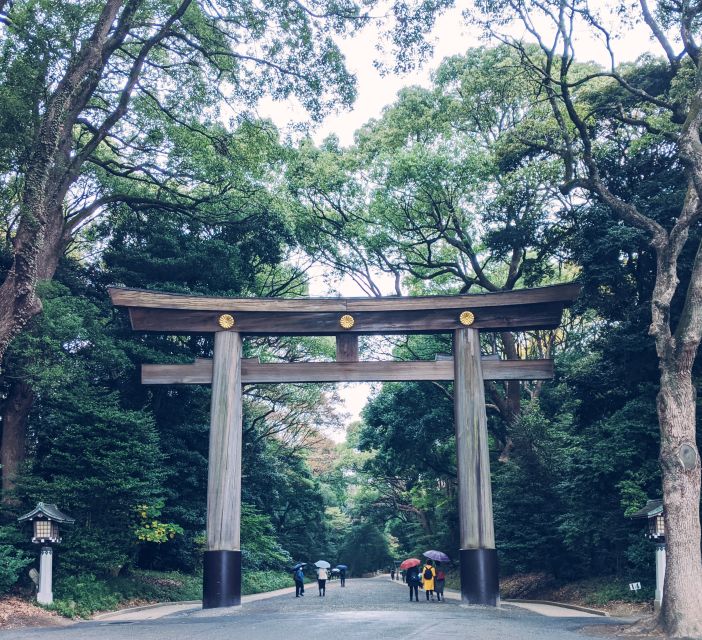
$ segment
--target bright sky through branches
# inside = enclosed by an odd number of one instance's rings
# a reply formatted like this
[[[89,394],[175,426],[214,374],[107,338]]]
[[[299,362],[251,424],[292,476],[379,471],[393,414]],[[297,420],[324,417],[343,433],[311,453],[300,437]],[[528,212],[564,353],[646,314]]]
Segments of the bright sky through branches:
[[[377,25],[370,25],[354,37],[340,40],[339,44],[346,58],[348,67],[358,79],[358,97],[352,109],[329,115],[321,124],[312,130],[313,139],[318,143],[329,135],[336,135],[344,146],[352,144],[354,132],[370,119],[380,116],[384,107],[393,103],[399,90],[404,87],[414,85],[429,87],[431,74],[445,57],[464,53],[471,47],[487,46],[478,27],[468,24],[463,14],[471,9],[472,3],[458,0],[457,6],[438,18],[434,29],[428,37],[434,48],[434,55],[413,73],[400,75],[392,74],[382,75],[373,65],[378,56],[376,45],[381,35]],[[615,37],[613,45],[619,63],[633,60],[647,51],[658,53],[647,28],[644,24],[631,25],[624,23],[617,12],[618,2],[591,2],[590,6],[598,9],[603,18],[604,24],[611,28]],[[269,117],[284,130],[294,123],[307,121],[305,112],[295,100],[275,102],[268,98],[260,103],[258,112],[261,117]],[[604,46],[584,32],[581,37],[576,37],[576,52],[583,61],[593,60],[608,67],[610,61]],[[514,27],[509,35],[531,39],[524,29]],[[357,290],[343,295],[364,295]],[[392,61],[386,58],[382,61],[389,65]]]

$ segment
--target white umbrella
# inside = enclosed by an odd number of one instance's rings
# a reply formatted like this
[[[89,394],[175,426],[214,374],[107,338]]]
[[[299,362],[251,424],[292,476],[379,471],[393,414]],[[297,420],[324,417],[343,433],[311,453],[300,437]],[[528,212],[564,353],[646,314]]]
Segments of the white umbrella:
[[[318,568],[322,568],[329,569],[331,565],[327,562],[323,560],[317,560],[319,561],[315,562],[315,566]]]

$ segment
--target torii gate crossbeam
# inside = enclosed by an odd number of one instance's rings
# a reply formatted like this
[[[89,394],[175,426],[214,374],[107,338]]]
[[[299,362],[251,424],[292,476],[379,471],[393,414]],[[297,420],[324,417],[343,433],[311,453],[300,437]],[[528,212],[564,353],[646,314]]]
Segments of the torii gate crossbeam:
[[[299,299],[239,299],[187,296],[141,290],[110,288],[113,305],[127,307],[134,330],[168,333],[214,333],[214,358],[187,365],[142,365],[142,382],[149,384],[212,384],[207,506],[207,549],[204,560],[203,608],[240,605],[241,599],[240,505],[241,485],[242,383],[404,380],[453,380],[458,476],[462,599],[469,604],[499,605],[498,572],[493,520],[483,380],[545,379],[553,376],[551,360],[513,361],[489,361],[480,357],[479,331],[510,331],[557,328],[564,310],[578,296],[580,285],[570,284],[489,294],[423,297]],[[358,358],[358,334],[453,333],[453,358],[427,362],[361,362]],[[337,362],[313,363],[263,363],[242,358],[242,337],[262,335],[335,335],[337,344]]]

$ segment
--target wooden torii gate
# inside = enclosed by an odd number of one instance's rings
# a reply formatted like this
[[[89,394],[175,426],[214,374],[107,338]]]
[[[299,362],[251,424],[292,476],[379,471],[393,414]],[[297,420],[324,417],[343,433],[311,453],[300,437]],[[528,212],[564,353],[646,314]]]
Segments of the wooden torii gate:
[[[128,307],[133,330],[178,334],[214,334],[214,358],[187,365],[142,365],[143,384],[212,384],[207,503],[207,550],[204,557],[203,608],[211,608],[240,605],[241,599],[240,509],[241,489],[242,384],[298,382],[406,381],[432,380],[453,381],[459,503],[461,587],[462,599],[469,604],[499,605],[498,567],[495,546],[483,380],[551,379],[554,367],[551,360],[481,360],[479,333],[558,328],[563,310],[579,295],[579,285],[568,284],[532,289],[474,295],[411,297],[298,299],[201,297],[121,288],[109,289],[113,305]],[[453,358],[449,360],[401,362],[385,361],[358,361],[358,335],[453,333]],[[243,336],[332,335],[336,337],[336,362],[266,363],[241,358]]]

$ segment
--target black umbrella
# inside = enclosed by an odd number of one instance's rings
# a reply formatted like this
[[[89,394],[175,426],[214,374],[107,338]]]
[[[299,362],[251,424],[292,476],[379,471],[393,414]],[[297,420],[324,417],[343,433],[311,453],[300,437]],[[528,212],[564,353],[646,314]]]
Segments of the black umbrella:
[[[343,564],[338,564],[340,565],[336,565],[335,569],[336,568],[340,570],[346,570],[348,569],[347,565]]]
[[[291,571],[296,571],[300,568],[307,565],[307,563],[303,562],[299,562],[292,567]]]

